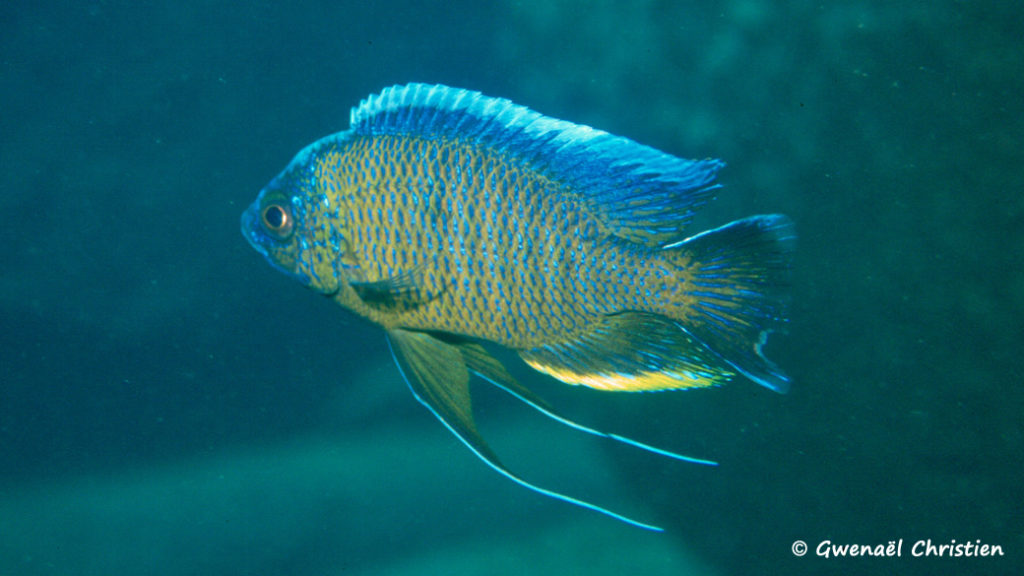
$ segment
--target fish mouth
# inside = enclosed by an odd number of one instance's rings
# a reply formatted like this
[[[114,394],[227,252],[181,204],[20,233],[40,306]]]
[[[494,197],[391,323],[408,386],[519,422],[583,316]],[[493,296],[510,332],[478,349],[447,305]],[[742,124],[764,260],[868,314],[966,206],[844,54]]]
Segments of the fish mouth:
[[[270,257],[258,237],[259,231],[259,226],[257,214],[257,207],[255,203],[251,205],[242,213],[240,225],[242,235],[246,239],[250,246],[266,258]]]

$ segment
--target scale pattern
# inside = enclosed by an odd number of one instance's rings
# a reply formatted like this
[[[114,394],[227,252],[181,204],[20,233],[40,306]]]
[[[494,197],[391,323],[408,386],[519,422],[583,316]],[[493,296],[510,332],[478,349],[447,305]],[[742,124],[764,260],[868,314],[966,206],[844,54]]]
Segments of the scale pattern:
[[[490,340],[514,348],[525,348],[572,338],[599,316],[623,309],[646,309],[640,259],[589,215],[577,196],[560,184],[497,152],[455,140],[382,136],[355,138],[318,158],[317,180],[333,199],[329,202],[358,263],[349,280],[376,282],[391,278],[412,276],[413,292],[405,305],[390,308],[386,313],[370,310],[365,312],[383,325],[442,331]],[[344,302],[351,307],[361,308],[360,302]]]

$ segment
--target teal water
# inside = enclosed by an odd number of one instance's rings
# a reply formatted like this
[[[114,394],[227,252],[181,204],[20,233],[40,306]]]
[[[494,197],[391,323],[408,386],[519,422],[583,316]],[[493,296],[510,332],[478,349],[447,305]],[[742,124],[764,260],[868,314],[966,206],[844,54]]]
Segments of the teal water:
[[[537,0],[505,3],[322,2],[252,3],[10,2],[0,8],[0,372],[0,576],[46,574],[818,574],[1016,574],[1024,551],[1024,359],[1024,230],[1021,11],[1011,3],[599,2]],[[238,233],[238,216],[259,190],[304,144],[348,126],[348,108],[385,86],[410,81],[439,82],[503,96],[552,116],[601,128],[685,157],[723,157],[723,189],[698,224],[708,227],[755,213],[786,212],[800,231],[789,334],[771,342],[769,352],[795,380],[783,397],[742,380],[717,390],[624,396],[569,390],[522,370],[517,373],[580,419],[676,451],[721,462],[718,468],[692,467],[586,437],[549,423],[501,394],[483,390],[476,407],[481,427],[509,465],[541,483],[666,526],[658,536],[514,487],[479,463],[411,398],[387,355],[382,335],[268,267]],[[910,546],[925,539],[1001,545],[999,558],[914,558]],[[820,558],[818,543],[873,544],[904,540],[902,558]],[[790,552],[796,539],[812,547],[806,558]]]

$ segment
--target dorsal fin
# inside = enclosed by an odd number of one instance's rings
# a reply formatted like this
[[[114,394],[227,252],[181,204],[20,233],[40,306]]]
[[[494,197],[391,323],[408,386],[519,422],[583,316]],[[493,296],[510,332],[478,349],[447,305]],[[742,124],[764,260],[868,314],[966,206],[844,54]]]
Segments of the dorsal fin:
[[[391,87],[365,99],[351,111],[351,133],[362,136],[407,135],[431,139],[459,139],[492,148],[519,158],[550,178],[565,185],[584,200],[617,236],[652,247],[659,247],[681,239],[683,229],[718,186],[713,183],[716,172],[725,164],[715,159],[685,160],[606,132],[545,116],[505,99],[485,96],[478,92],[437,85],[410,84]]]

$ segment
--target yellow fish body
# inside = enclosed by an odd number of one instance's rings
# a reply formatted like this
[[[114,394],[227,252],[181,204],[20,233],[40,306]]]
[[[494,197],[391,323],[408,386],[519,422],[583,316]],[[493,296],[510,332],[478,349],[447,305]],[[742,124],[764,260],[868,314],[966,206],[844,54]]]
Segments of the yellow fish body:
[[[755,216],[689,237],[683,232],[697,210],[710,199],[720,161],[681,159],[595,129],[549,118],[505,100],[442,86],[413,84],[388,88],[352,109],[350,130],[321,139],[303,150],[242,215],[242,233],[275,267],[385,328],[396,359],[415,396],[490,466],[524,486],[646,528],[657,528],[529,483],[509,472],[474,428],[469,391],[470,374],[478,374],[567,425],[677,458],[704,463],[570,422],[514,379],[480,344],[485,340],[516,350],[529,365],[564,382],[608,390],[648,391],[720,385],[738,374],[783,393],[790,380],[760,352],[768,335],[784,321],[783,290],[795,239],[790,221],[782,215]]]

